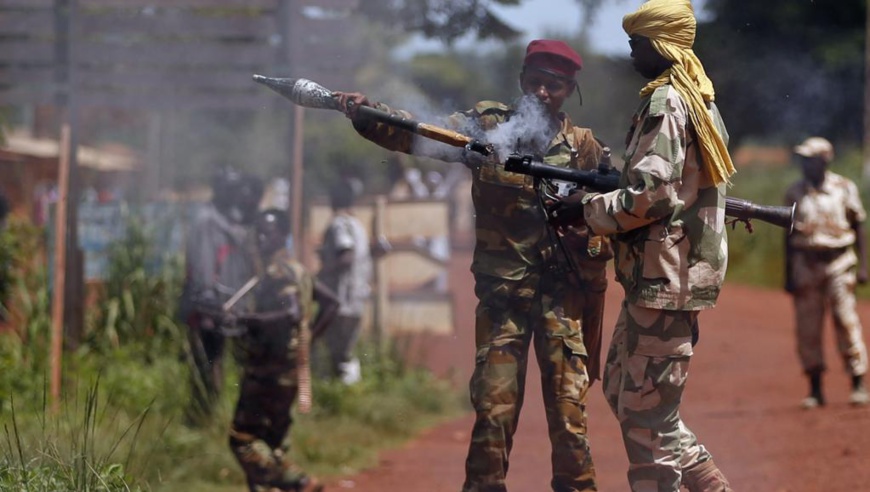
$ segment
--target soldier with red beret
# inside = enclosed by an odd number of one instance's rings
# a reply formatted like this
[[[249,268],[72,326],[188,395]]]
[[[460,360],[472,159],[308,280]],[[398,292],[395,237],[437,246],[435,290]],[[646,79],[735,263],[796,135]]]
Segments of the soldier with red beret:
[[[512,104],[481,101],[470,110],[449,115],[446,126],[496,146],[497,153],[484,158],[467,152],[459,155],[416,139],[413,133],[366,118],[355,110],[361,104],[410,118],[410,113],[394,110],[359,93],[333,93],[361,135],[386,149],[465,163],[471,172],[476,225],[476,243],[472,266],[478,303],[475,326],[476,342],[475,368],[470,383],[471,400],[477,414],[466,463],[465,492],[504,492],[509,456],[523,401],[529,350],[533,343],[542,378],[543,394],[552,448],[552,490],[562,492],[598,490],[587,436],[586,399],[591,380],[597,379],[604,292],[606,287],[605,264],[612,256],[606,237],[590,237],[584,225],[555,229],[547,223],[540,183],[529,176],[507,172],[502,164],[511,152],[519,151],[549,165],[596,170],[604,150],[589,129],[577,127],[560,108],[577,89],[575,77],[582,66],[582,57],[565,42],[554,40],[534,40],[528,45],[519,81],[523,95]]]

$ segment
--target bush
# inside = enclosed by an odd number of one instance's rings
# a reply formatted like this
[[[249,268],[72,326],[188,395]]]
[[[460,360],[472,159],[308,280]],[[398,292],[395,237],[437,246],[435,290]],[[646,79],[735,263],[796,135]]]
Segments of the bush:
[[[150,359],[152,355],[177,345],[182,332],[175,320],[175,313],[182,286],[184,268],[182,258],[178,255],[161,255],[153,251],[153,232],[137,214],[127,212],[126,231],[122,239],[109,247],[108,271],[98,309],[87,331],[85,347],[102,353],[125,346],[127,350],[136,351],[141,358]]]

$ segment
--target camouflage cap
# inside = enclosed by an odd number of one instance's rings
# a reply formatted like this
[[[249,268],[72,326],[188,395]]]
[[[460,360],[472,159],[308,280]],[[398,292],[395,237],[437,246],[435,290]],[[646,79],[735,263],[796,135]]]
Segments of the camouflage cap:
[[[827,162],[831,162],[834,157],[834,151],[833,146],[827,139],[820,137],[809,137],[799,145],[795,146],[793,150],[795,154],[805,157],[811,158],[814,157],[821,157]]]

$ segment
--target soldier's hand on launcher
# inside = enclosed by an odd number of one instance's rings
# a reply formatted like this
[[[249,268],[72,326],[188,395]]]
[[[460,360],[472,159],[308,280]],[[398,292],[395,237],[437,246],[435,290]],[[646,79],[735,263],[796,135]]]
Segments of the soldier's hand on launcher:
[[[545,204],[548,210],[549,221],[555,228],[561,228],[571,226],[578,226],[584,224],[583,206],[580,201],[585,196],[586,192],[580,189],[575,189],[569,196],[553,200],[548,200]]]
[[[340,107],[344,109],[346,116],[351,119],[355,119],[357,112],[357,108],[360,106],[371,106],[371,103],[365,94],[356,92],[346,93],[348,92],[333,91],[333,96],[338,102]]]

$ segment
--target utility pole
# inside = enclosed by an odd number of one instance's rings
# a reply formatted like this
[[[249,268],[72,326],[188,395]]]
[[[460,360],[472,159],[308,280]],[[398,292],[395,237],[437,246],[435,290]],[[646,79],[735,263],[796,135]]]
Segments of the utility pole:
[[[50,360],[51,368],[50,393],[52,409],[57,409],[60,400],[62,356],[64,340],[79,339],[81,324],[77,313],[81,313],[82,279],[81,257],[78,246],[77,222],[78,186],[76,129],[76,113],[74,97],[74,62],[72,55],[72,24],[75,13],[76,0],[55,0],[55,67],[56,99],[61,115],[60,144],[58,170],[58,200],[55,212],[55,241],[52,297],[52,333]]]
[[[294,247],[294,257],[305,264],[306,258],[306,245],[302,230],[302,208],[303,204],[304,160],[303,136],[304,130],[304,109],[300,106],[295,106],[287,140],[289,144],[287,150],[290,157],[290,211],[291,231]],[[286,0],[279,5],[279,25],[282,41],[278,54],[278,65],[288,73],[296,72],[302,55],[301,48],[301,31],[303,20],[301,14],[301,4],[299,0]]]

